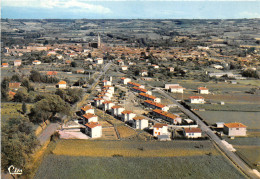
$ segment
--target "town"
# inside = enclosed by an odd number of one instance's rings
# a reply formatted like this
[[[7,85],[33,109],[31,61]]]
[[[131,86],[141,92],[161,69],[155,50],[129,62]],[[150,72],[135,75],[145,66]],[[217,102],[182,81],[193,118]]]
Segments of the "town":
[[[143,151],[146,145],[152,143],[161,147],[165,144],[173,145],[182,142],[194,144],[196,150],[206,151],[206,145],[224,155],[243,172],[235,177],[247,176],[251,178],[259,178],[259,147],[260,125],[259,121],[260,109],[260,73],[259,19],[243,20],[205,20],[194,28],[189,27],[181,28],[183,24],[191,25],[199,20],[153,20],[125,20],[120,21],[82,20],[69,21],[63,20],[8,20],[2,19],[1,63],[1,91],[2,95],[1,118],[6,128],[3,132],[8,136],[14,127],[31,136],[28,142],[31,154],[52,145],[57,145],[52,153],[59,155],[70,155],[66,146],[60,152],[58,147],[67,141],[74,142],[83,141],[96,142],[104,142],[108,145],[116,141],[124,142],[128,145],[138,143],[138,150]],[[102,22],[118,30],[113,32],[102,28]],[[7,150],[10,145],[6,137],[6,156],[10,154]],[[119,152],[111,155],[119,157],[125,156]],[[52,29],[52,24],[59,24],[57,29]],[[123,27],[127,29],[124,33],[120,33]],[[215,152],[204,152],[210,156]],[[73,31],[68,24],[74,24]],[[162,24],[166,25],[160,29],[157,27]],[[156,30],[152,29],[148,24],[153,25]],[[173,23],[173,30],[168,32]],[[10,158],[6,165],[13,161]],[[138,25],[130,27],[134,22]],[[210,25],[208,31],[205,24]],[[24,130],[21,126],[28,126]],[[181,144],[178,149],[182,148]]]

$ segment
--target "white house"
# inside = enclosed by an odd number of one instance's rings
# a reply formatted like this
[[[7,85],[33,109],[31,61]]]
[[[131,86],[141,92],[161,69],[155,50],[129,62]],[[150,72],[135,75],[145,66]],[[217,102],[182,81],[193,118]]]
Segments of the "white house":
[[[148,72],[145,70],[144,70],[140,72],[140,75],[143,76],[148,76]]]
[[[139,96],[141,99],[153,101],[153,102],[160,103],[161,101],[161,99],[151,95],[143,93],[139,93]]]
[[[85,113],[87,114],[82,115],[83,123],[84,124],[91,122],[98,122],[98,116],[95,115],[90,113]]]
[[[137,87],[145,89],[143,88],[145,88],[144,85],[143,85],[136,83],[132,82],[128,82],[127,85],[130,87]]]
[[[108,85],[103,86],[103,89],[106,90],[108,89],[112,91],[113,94],[114,92],[114,86]]]
[[[116,105],[111,101],[104,101],[103,104],[103,109],[106,111],[111,111],[112,107]]]
[[[95,114],[94,112],[94,108],[90,105],[86,105],[88,106],[83,106],[81,109],[81,113],[84,114],[88,113]]]
[[[14,66],[20,66],[22,63],[22,61],[20,60],[15,60],[14,62]]]
[[[100,98],[96,98],[94,99],[95,103],[96,108],[97,107],[101,107],[103,102],[106,101],[104,99]]]
[[[67,85],[66,81],[61,81],[57,83],[57,87],[61,89],[65,89],[67,86]]]
[[[190,98],[189,96],[190,102],[190,103],[199,104],[204,104],[205,102],[203,97],[201,96],[191,96]]]
[[[103,59],[102,58],[98,58],[94,61],[98,64],[103,64]]]
[[[139,116],[137,116],[133,118],[133,126],[136,130],[137,129],[143,130],[144,128],[148,128],[148,120],[143,117]]]
[[[153,126],[153,135],[154,137],[158,137],[158,135],[168,135],[168,125],[167,124],[157,123]]]
[[[122,112],[125,110],[122,106],[116,105],[112,107],[112,111],[113,109],[112,113],[114,116],[118,116],[118,117],[122,115]]]
[[[169,109],[169,107],[164,105],[160,103],[154,102],[149,100],[145,100],[144,103],[144,105],[150,108],[163,110],[164,111],[168,111]]]
[[[2,63],[2,67],[5,68],[6,68],[10,65],[7,63]]]
[[[165,84],[165,89],[170,89],[171,86],[181,86],[178,84]]]
[[[131,80],[132,79],[123,77],[119,79],[122,80],[120,82],[125,85],[129,82],[131,82]]]
[[[102,136],[102,128],[101,124],[100,124],[96,122],[92,122],[85,124],[86,128],[85,129],[85,133],[92,138],[98,138]]]
[[[131,111],[125,110],[120,114],[122,114],[122,118],[123,122],[130,121],[134,120],[132,119],[137,115]]]
[[[129,68],[127,66],[123,66],[121,67],[123,71],[125,71]]]
[[[170,92],[175,93],[183,93],[184,92],[184,88],[181,86],[170,86],[169,89],[170,87]]]
[[[198,89],[198,93],[201,94],[209,94],[209,90],[207,88],[203,87],[199,87]]]
[[[247,130],[245,125],[241,123],[225,123],[224,126],[224,130],[223,130],[225,134],[227,134],[229,136],[246,136],[246,132]]]
[[[200,138],[202,136],[202,132],[200,128],[184,128],[183,132],[185,137],[190,138]]]
[[[111,86],[112,84],[112,82],[107,80],[103,80],[103,86]]]
[[[41,61],[37,60],[35,60],[31,63],[34,65],[40,65],[41,63]]]

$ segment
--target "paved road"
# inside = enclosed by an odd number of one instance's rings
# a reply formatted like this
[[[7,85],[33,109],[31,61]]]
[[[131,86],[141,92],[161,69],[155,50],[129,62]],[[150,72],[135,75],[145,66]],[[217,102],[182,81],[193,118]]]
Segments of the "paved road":
[[[160,90],[162,89],[157,89],[158,93],[159,92],[167,98],[172,100],[172,102],[178,106],[182,111],[192,119],[195,120],[202,130],[205,133],[211,138],[226,155],[230,160],[234,163],[247,175],[251,178],[255,179],[259,178],[247,164],[239,157],[234,153],[229,150],[228,149],[222,142],[216,134],[206,125],[203,122],[200,118],[195,115],[189,110],[179,103],[173,98],[166,93],[167,92]]]
[[[57,123],[50,123],[41,134],[37,137],[40,142],[41,146],[43,144],[48,140],[49,140],[51,135],[57,130],[60,125]]]

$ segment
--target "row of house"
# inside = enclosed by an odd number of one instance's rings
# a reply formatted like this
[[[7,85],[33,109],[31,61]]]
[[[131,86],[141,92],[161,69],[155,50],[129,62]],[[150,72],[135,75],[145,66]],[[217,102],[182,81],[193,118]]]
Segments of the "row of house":
[[[165,89],[170,90],[170,92],[175,93],[184,93],[184,89],[186,88],[184,88],[178,84],[165,84]],[[209,89],[205,87],[198,87],[198,88],[197,90],[199,94],[209,94]]]

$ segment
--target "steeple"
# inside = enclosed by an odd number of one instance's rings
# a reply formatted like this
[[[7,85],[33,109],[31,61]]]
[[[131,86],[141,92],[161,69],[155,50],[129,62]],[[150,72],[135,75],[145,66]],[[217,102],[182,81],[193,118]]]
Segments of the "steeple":
[[[98,48],[102,47],[101,46],[101,40],[98,32]]]

